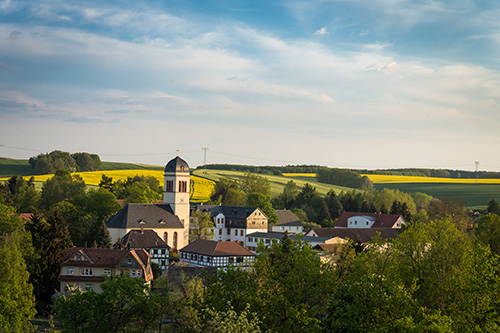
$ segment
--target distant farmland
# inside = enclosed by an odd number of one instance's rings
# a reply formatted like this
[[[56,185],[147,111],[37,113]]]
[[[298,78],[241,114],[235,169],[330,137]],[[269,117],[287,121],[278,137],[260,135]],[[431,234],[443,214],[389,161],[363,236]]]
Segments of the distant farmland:
[[[87,186],[98,186],[104,173],[107,177],[112,177],[114,182],[118,180],[124,180],[128,177],[133,177],[137,175],[142,176],[154,176],[159,182],[160,186],[163,186],[164,180],[164,172],[157,170],[136,169],[132,170],[112,170],[89,172],[80,172],[72,173],[72,175],[79,175],[84,181]],[[192,191],[190,200],[195,201],[205,201],[209,200],[210,195],[215,184],[216,183],[210,180],[192,175],[191,177],[192,187]],[[54,176],[53,174],[47,175],[33,175],[38,189],[40,189],[43,183]],[[0,181],[8,180],[8,176],[7,178],[0,178]],[[24,176],[28,180],[31,176]]]

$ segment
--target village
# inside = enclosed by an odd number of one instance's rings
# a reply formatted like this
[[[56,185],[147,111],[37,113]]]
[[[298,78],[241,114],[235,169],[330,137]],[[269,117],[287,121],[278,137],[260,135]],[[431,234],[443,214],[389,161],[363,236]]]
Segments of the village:
[[[190,170],[187,162],[178,156],[166,163],[165,172],[163,202],[158,204],[128,204],[106,222],[113,243],[121,242],[121,249],[72,248],[68,249],[61,264],[60,283],[60,290],[77,287],[83,291],[90,290],[101,291],[100,285],[106,276],[110,277],[128,274],[132,277],[143,278],[146,284],[150,285],[153,279],[151,263],[157,264],[161,269],[163,274],[175,281],[179,278],[168,271],[172,264],[176,275],[183,271],[189,272],[191,267],[221,268],[231,265],[245,270],[252,267],[260,242],[264,246],[281,241],[285,234],[292,239],[297,238],[317,251],[317,255],[323,260],[335,262],[335,254],[339,252],[341,246],[351,240],[362,247],[377,237],[383,240],[395,239],[400,229],[405,226],[406,222],[401,214],[369,213],[344,212],[337,220],[333,228],[316,228],[305,233],[300,219],[290,210],[276,210],[278,221],[275,225],[269,225],[267,217],[260,208],[216,205],[190,205]],[[190,237],[190,227],[199,222],[190,217],[197,211],[209,214],[213,224],[209,239]],[[171,261],[170,253],[176,253],[177,260]]]

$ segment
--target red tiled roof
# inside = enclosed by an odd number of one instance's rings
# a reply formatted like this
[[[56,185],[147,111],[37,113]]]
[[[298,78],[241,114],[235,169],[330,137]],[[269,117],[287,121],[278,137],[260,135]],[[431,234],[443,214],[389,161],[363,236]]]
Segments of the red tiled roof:
[[[181,249],[180,251],[205,255],[214,256],[254,256],[254,254],[236,242],[232,242],[214,241],[198,239]]]
[[[401,214],[393,214],[371,213],[347,212],[343,212],[337,220],[334,225],[336,227],[343,227],[348,228],[348,219],[355,216],[365,216],[373,217],[377,220],[370,228],[393,228],[397,221],[401,218],[405,222]]]
[[[62,265],[69,265],[81,267],[115,267],[119,264],[129,255],[136,257],[141,265],[146,266],[148,261],[149,254],[144,250],[113,249],[88,248],[72,247],[65,252],[63,258]],[[79,252],[89,260],[86,261],[73,260],[74,256]]]

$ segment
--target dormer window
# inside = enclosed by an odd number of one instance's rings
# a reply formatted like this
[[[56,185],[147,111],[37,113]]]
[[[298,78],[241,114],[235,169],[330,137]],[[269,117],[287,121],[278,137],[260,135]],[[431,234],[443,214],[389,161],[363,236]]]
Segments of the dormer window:
[[[162,224],[166,224],[166,221],[162,219],[158,221],[160,222],[158,223]]]
[[[143,225],[147,223],[145,222],[147,221],[141,220],[140,219],[139,224]]]

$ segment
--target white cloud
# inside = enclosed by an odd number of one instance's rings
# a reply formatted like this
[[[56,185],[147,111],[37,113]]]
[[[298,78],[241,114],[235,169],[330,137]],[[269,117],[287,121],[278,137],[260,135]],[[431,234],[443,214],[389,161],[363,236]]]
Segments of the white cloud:
[[[326,26],[325,26],[321,28],[316,31],[315,31],[314,35],[318,35],[319,36],[328,34]]]

